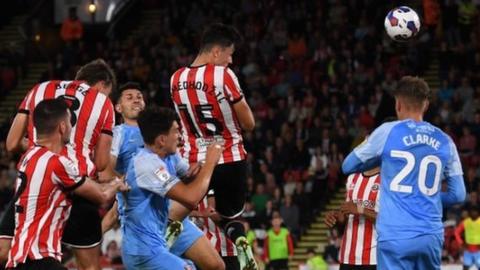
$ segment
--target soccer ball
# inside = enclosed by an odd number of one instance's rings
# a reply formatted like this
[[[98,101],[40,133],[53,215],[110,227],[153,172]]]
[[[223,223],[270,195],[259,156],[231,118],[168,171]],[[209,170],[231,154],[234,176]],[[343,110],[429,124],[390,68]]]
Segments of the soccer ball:
[[[421,26],[419,17],[417,13],[412,9],[406,6],[401,6],[391,10],[387,15],[385,19],[384,25],[387,33],[393,40],[398,41],[407,41],[416,35],[419,31]]]

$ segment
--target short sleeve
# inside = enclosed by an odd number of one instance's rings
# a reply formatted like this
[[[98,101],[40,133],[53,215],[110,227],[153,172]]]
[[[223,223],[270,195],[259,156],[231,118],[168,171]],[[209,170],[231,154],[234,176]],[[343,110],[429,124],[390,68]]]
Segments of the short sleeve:
[[[138,156],[134,160],[136,179],[137,185],[141,188],[149,191],[159,195],[165,197],[171,188],[180,181],[176,175],[172,175],[169,173],[166,165],[161,159],[154,155],[146,155]]]
[[[123,132],[123,126],[119,125],[121,126],[115,126],[113,129],[113,133],[112,144],[110,154],[113,156],[118,157],[122,143],[124,139]]]
[[[224,84],[226,97],[229,102],[233,104],[242,100],[243,96],[243,92],[238,81],[238,79],[232,70],[228,68],[226,68],[224,74]]]
[[[40,84],[38,84],[34,86],[24,98],[18,108],[18,113],[20,113],[29,114],[30,112],[29,104],[31,103],[32,98],[34,98],[34,96]]]
[[[54,181],[65,189],[70,191],[73,190],[85,182],[85,176],[81,176],[78,168],[71,160],[66,157],[62,156],[54,156],[52,162],[53,160],[54,166],[53,177]]]
[[[104,108],[102,110],[104,113],[104,120],[101,132],[108,135],[113,135],[112,132],[113,128],[115,124],[115,116],[114,112],[113,105],[109,98],[107,98],[104,104]]]
[[[392,129],[399,121],[389,122],[383,124],[373,131],[371,135],[361,144],[354,149],[355,155],[363,162],[378,158],[380,157],[382,153],[387,139]]]
[[[444,173],[446,178],[451,178],[455,176],[458,176],[463,175],[463,171],[461,163],[458,152],[456,146],[451,138],[449,138],[449,151],[450,156],[449,160],[446,165]]]

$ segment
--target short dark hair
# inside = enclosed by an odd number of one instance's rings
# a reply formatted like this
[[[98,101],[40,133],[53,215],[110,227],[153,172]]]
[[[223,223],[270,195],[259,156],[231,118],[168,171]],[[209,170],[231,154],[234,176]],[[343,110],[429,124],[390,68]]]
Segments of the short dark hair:
[[[393,91],[393,96],[398,97],[404,98],[413,105],[418,108],[422,106],[424,101],[430,100],[431,95],[431,91],[428,85],[424,79],[418,77],[410,76],[405,76],[401,78],[396,87]]]
[[[240,43],[242,39],[239,33],[234,27],[226,25],[220,23],[216,23],[211,25],[204,31],[202,36],[200,48],[200,52],[209,51],[214,45],[218,45],[222,47],[227,47],[233,45],[231,44],[236,44]]]
[[[64,119],[67,116],[68,106],[64,100],[60,99],[46,99],[37,104],[34,110],[33,115],[33,122],[36,129],[38,135],[48,135],[55,131],[56,128],[60,121]]]
[[[114,99],[113,99],[115,103],[118,103],[123,92],[124,91],[130,89],[136,89],[140,91],[142,91],[140,83],[130,81],[125,83],[120,86],[119,87],[114,96]]]
[[[140,113],[138,120],[138,124],[143,138],[146,144],[153,144],[156,138],[160,135],[164,135],[168,133],[173,124],[177,119],[176,113],[172,109],[161,107],[149,107]]]
[[[116,78],[115,74],[109,65],[102,59],[96,59],[86,64],[79,69],[75,76],[75,80],[82,80],[87,82],[91,86],[103,80],[107,85],[112,85],[112,89],[115,89],[116,85]]]

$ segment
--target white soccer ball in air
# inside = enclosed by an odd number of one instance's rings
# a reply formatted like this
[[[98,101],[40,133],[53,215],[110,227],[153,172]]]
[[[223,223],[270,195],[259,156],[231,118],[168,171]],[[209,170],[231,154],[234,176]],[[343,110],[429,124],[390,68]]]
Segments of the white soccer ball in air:
[[[421,24],[418,14],[412,9],[406,6],[401,6],[393,9],[388,13],[385,19],[384,25],[387,33],[389,37],[396,41],[407,41],[413,37],[419,32]]]

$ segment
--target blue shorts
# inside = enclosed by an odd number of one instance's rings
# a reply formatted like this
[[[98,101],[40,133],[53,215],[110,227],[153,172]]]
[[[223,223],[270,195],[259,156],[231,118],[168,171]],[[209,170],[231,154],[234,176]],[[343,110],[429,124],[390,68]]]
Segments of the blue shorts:
[[[183,229],[181,233],[170,249],[170,252],[178,256],[182,256],[202,235],[203,237],[203,232],[191,221],[186,217],[183,222]]]
[[[463,265],[466,266],[470,267],[471,266],[476,265],[476,267],[480,269],[480,251],[474,252],[470,252],[465,250],[463,254]]]
[[[415,238],[377,242],[377,265],[378,269],[398,270],[409,270],[413,269],[418,270],[440,270],[441,264],[441,254],[443,242],[443,235],[424,235]]]
[[[164,248],[161,248],[158,252],[152,255],[138,255],[122,254],[122,259],[126,270],[166,270],[177,269],[181,270],[186,269],[190,269],[185,261],[179,257],[174,255]]]

